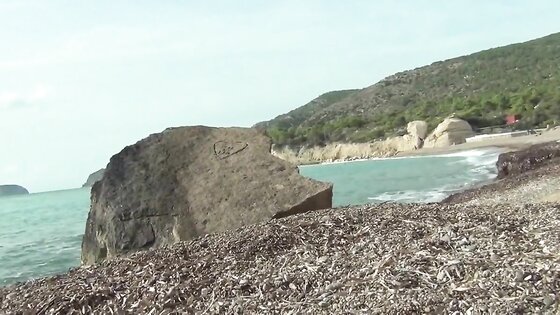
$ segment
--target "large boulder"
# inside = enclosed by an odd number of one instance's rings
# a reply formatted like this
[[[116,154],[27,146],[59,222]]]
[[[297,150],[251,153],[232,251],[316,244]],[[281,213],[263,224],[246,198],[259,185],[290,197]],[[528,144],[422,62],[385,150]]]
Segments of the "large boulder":
[[[385,151],[394,153],[401,152],[406,152],[416,150],[422,147],[422,139],[415,135],[410,134],[406,134],[399,137],[393,137],[385,139],[382,143]]]
[[[428,133],[428,125],[426,121],[422,121],[418,120],[416,121],[412,121],[408,123],[407,128],[407,132],[408,134],[421,139],[425,139]]]
[[[204,234],[224,231],[297,213],[332,207],[332,184],[315,181],[301,176],[296,166],[273,156],[270,152],[271,140],[255,129],[239,128],[214,128],[198,126],[166,129],[163,133],[154,134],[126,148],[111,158],[103,178],[93,185],[91,195],[91,206],[82,243],[82,263],[89,264],[131,252],[191,239]]]
[[[498,174],[498,178],[502,178],[521,174],[531,170],[536,169],[551,162],[558,163],[558,159],[560,156],[560,143],[556,141],[552,142],[537,144],[525,149],[517,151],[503,153],[499,155],[497,163]]]
[[[17,185],[0,185],[0,197],[6,196],[17,195],[29,194],[28,190],[25,188],[21,186]]]
[[[105,169],[103,168],[89,175],[86,181],[82,186],[83,187],[92,187],[94,183],[102,179]]]
[[[424,147],[445,147],[458,144],[465,143],[467,138],[473,136],[474,132],[471,127],[469,123],[461,119],[457,118],[446,118],[443,122],[438,125],[434,130],[426,139],[424,143]]]

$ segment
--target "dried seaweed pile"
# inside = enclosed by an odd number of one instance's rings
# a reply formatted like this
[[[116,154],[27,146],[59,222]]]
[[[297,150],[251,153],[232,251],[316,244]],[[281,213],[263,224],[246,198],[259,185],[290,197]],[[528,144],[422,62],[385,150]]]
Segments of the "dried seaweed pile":
[[[64,275],[33,281],[0,289],[0,309],[7,313],[29,310],[47,314],[84,313],[115,314],[166,314],[175,313],[220,314],[281,313],[340,314],[453,313],[462,314],[527,312],[556,313],[560,311],[555,293],[560,291],[560,206],[540,205],[482,207],[461,205],[391,205],[387,204],[320,211],[273,221],[227,233],[211,235],[167,248],[136,254],[100,265],[75,269]]]

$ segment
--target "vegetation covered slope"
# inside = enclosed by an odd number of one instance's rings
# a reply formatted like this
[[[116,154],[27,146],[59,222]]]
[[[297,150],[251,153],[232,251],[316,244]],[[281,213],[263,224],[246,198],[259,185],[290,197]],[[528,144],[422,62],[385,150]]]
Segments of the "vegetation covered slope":
[[[299,145],[314,145],[337,141],[348,142],[364,142],[394,134],[402,133],[407,122],[418,119],[426,120],[432,127],[452,113],[461,118],[468,120],[475,128],[479,128],[505,124],[505,114],[521,115],[520,128],[560,123],[560,32],[532,41],[487,50],[469,55],[434,63],[430,65],[392,75],[365,89],[330,92],[295,110],[267,122],[259,123],[257,127],[265,128],[276,144]]]
[[[360,90],[354,89],[352,90],[344,90],[327,92],[314,99],[308,103],[285,114],[283,114],[270,121],[260,122],[254,126],[258,128],[268,128],[273,126],[278,128],[287,129],[292,127],[296,127],[303,123],[311,116],[315,113],[332,105],[344,99],[348,96]]]

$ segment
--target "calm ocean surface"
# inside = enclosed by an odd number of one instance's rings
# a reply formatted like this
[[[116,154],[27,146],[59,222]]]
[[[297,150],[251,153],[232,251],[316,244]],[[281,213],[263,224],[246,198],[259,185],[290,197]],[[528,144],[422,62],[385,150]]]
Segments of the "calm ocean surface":
[[[475,150],[446,155],[419,157],[396,158],[360,161],[322,165],[300,166],[300,173],[305,176],[334,183],[334,206],[386,202],[436,202],[441,200],[452,193],[462,190],[474,184],[485,182],[495,178],[497,174],[496,165],[499,152],[497,149]]]
[[[89,188],[0,198],[0,286],[33,278],[65,272],[71,267],[79,266],[81,241],[89,208]],[[452,155],[393,159],[385,159],[324,165],[304,166],[300,168],[301,174],[309,177],[334,183],[334,202],[336,206],[351,204],[375,203],[388,201],[403,202],[434,202],[442,199],[449,194],[475,184],[490,180],[495,177],[495,164],[498,155],[497,151],[488,150],[484,151],[470,151]]]

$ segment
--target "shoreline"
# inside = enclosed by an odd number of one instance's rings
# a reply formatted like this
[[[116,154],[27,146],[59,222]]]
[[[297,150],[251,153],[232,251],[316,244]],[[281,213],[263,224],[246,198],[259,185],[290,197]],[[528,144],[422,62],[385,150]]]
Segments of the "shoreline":
[[[540,144],[548,147],[550,151],[539,152],[538,147],[532,147],[518,151],[512,151],[500,161],[496,164],[505,164],[508,169],[514,164],[522,166],[529,165],[527,170],[520,169],[516,173],[502,176],[485,185],[481,185],[469,188],[451,195],[440,202],[443,204],[485,204],[489,205],[506,203],[515,204],[556,202],[560,202],[560,159],[557,154],[560,149],[560,145],[554,142]],[[528,154],[529,156],[522,157],[522,154]],[[497,167],[504,167],[504,165],[497,165]]]
[[[459,144],[446,147],[436,148],[422,148],[417,150],[397,152],[388,156],[373,157],[365,158],[357,156],[338,160],[328,161],[309,161],[296,163],[297,166],[326,165],[359,161],[381,160],[412,157],[429,156],[437,156],[475,150],[488,149],[496,149],[503,153],[522,150],[536,144],[560,140],[560,128],[556,128],[548,131],[543,131],[541,134],[527,135],[509,138],[501,138],[487,139],[474,142]]]
[[[392,160],[396,160],[414,158],[437,157],[462,156],[470,156],[468,155],[463,155],[460,153],[475,152],[483,152],[500,154],[512,151],[516,151],[509,148],[494,146],[487,146],[489,147],[472,148],[464,149],[450,150],[446,152],[436,153],[428,152],[417,154],[407,152],[407,154],[391,156],[389,157],[379,157],[365,158],[345,160],[340,160],[328,162],[321,162],[305,164],[300,164],[296,166],[300,167],[341,164],[357,162],[377,161]]]

